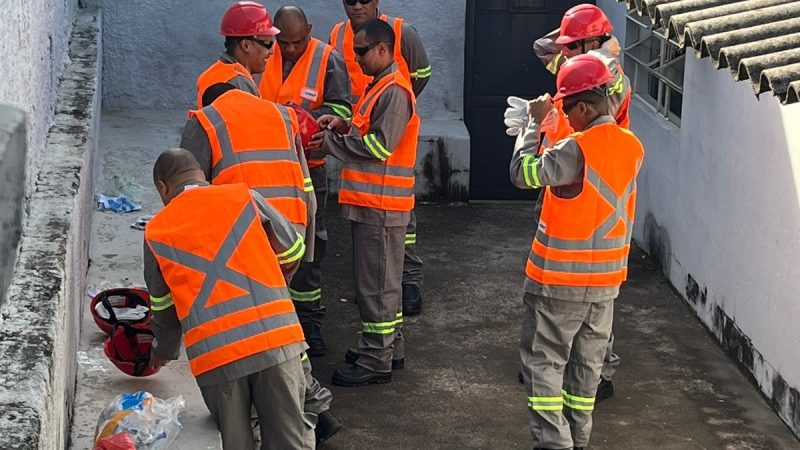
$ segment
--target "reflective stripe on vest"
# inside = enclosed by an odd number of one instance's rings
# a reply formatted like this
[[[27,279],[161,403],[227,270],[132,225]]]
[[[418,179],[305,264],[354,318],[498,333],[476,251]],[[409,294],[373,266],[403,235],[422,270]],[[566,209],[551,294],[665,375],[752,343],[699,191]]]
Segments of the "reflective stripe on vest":
[[[372,80],[372,77],[365,75],[356,61],[353,46],[354,35],[351,23],[349,20],[345,22],[340,22],[335,25],[331,32],[329,40],[330,44],[336,48],[343,58],[347,67],[351,82],[351,94],[354,102],[358,102],[365,92],[366,88]],[[401,18],[393,18],[383,14],[379,18],[392,26],[395,34],[394,59],[400,73],[410,82],[411,78],[410,70],[407,62],[402,55],[402,28],[405,21]]]
[[[185,191],[177,197],[147,225],[146,240],[156,259],[173,298],[185,334],[184,339],[192,373],[196,376],[237,360],[303,340],[303,334],[274,252],[261,226],[256,207],[245,184],[201,187]],[[187,230],[176,230],[174,224],[176,217],[192,212],[202,219],[213,213],[223,226],[233,220],[226,234],[220,237],[214,230],[198,231],[189,235],[182,235]],[[202,255],[189,248],[216,249],[215,253]],[[190,226],[197,230],[200,221],[196,220]]]
[[[555,196],[549,186],[546,191],[540,223],[532,244],[526,271],[529,278],[542,284],[582,287],[618,286],[626,279],[635,205],[636,179],[643,153],[641,145],[631,133],[613,124],[597,125],[586,132],[572,135],[578,142],[585,157],[583,185],[582,192],[572,199],[561,199]],[[614,148],[619,154],[603,155],[603,149]],[[604,177],[615,180],[616,189],[607,183]],[[601,169],[606,171],[605,176],[600,174]]]
[[[352,122],[364,140],[365,145],[376,158],[375,162],[345,163],[341,173],[341,182],[339,196],[339,203],[390,211],[410,211],[414,204],[414,194],[416,151],[420,120],[413,107],[412,116],[396,148],[392,149],[384,149],[370,131],[370,118],[372,110],[383,92],[391,86],[398,86],[408,92],[413,104],[414,99],[410,83],[396,70],[379,81],[362,97],[362,101],[354,108],[355,114]]]
[[[196,116],[208,135],[212,148],[211,183],[224,184],[242,182],[258,192],[293,224],[308,225],[306,182],[297,154],[294,136],[296,127],[290,111],[284,107],[237,90],[226,92],[212,104],[201,110],[189,113]],[[240,130],[248,128],[248,124],[253,124],[251,133],[257,134],[248,138],[250,146],[238,148],[233,142],[229,127],[235,127]],[[247,124],[233,123],[226,115],[248,110]],[[244,116],[238,115],[233,121],[241,121]],[[273,146],[267,147],[269,141]],[[260,148],[252,145],[263,145]]]
[[[292,68],[287,78],[283,80],[283,61],[279,47],[276,47],[274,55],[268,59],[266,71],[262,77],[259,88],[262,98],[283,104],[292,103],[302,106],[306,110],[315,110],[322,106],[324,99],[324,84],[329,54],[334,48],[312,37],[305,52],[298,60]]]
[[[255,86],[253,77],[245,67],[238,63],[225,63],[221,61],[217,61],[198,77],[197,86],[197,109],[203,108],[202,101],[202,97],[206,89],[217,83],[227,83],[239,76],[245,77],[251,80]]]

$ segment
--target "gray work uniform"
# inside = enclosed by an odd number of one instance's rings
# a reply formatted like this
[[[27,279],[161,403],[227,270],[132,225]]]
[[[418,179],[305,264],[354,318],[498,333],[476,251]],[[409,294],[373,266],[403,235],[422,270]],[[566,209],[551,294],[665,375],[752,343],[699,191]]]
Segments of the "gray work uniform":
[[[190,151],[198,161],[206,179],[210,181],[212,172],[211,155],[211,145],[205,130],[195,116],[188,120],[181,137],[180,147]],[[307,385],[305,410],[311,417],[312,424],[316,424],[316,417],[323,412],[329,410],[332,397],[330,390],[324,387],[311,375],[312,369],[310,362],[307,357],[304,357],[302,363]],[[314,219],[316,211],[316,197],[309,192],[306,199],[308,207],[308,227],[294,224],[298,232],[304,237],[306,245],[306,252],[301,261],[309,261],[314,255]],[[304,177],[308,177],[308,169],[299,135],[296,140],[297,155],[304,173]],[[291,275],[297,270],[296,266],[288,278],[290,286]]]
[[[353,267],[356,298],[362,323],[362,332],[358,342],[359,359],[355,363],[371,371],[385,373],[391,371],[391,360],[404,358],[401,291],[405,230],[410,220],[410,212],[390,211],[344,204],[342,208],[344,217],[351,222],[353,242]],[[405,90],[397,86],[388,86],[376,101],[370,117],[370,132],[379,142],[381,147],[393,151],[399,143],[413,114],[414,101]],[[367,147],[358,130],[354,128],[349,134],[341,135],[329,130],[325,132],[322,148],[326,153],[345,162],[366,162],[383,163]],[[368,93],[376,83],[396,70],[393,65],[377,75],[367,89]]]
[[[224,449],[254,448],[251,424],[251,405],[255,406],[261,423],[270,425],[262,429],[262,449],[314,449],[313,423],[303,411],[303,397],[306,385],[300,362],[301,354],[306,347],[305,343],[297,343],[240,359],[199,375],[196,379],[205,402],[222,434]],[[183,331],[175,306],[152,310],[151,327],[155,338],[152,354],[168,361],[178,359]],[[288,221],[256,192],[252,192],[258,215],[271,246],[277,254],[288,251],[300,237]],[[170,295],[170,289],[163,277],[158,263],[149,246],[145,243],[143,256],[145,282],[151,297],[166,298]],[[194,182],[178,187],[178,196],[185,190],[209,185],[204,182]],[[282,272],[287,276],[297,267],[297,261],[281,265]],[[187,218],[198,222],[198,227],[210,218],[205,217]]]
[[[582,287],[543,285],[526,277],[524,288],[524,314],[521,333],[520,352],[523,379],[529,399],[531,432],[534,439],[534,447],[549,448],[567,448],[587,446],[589,440],[596,389],[601,376],[604,353],[610,339],[613,320],[613,300],[619,295],[619,286],[607,287]],[[584,155],[577,142],[571,138],[562,140],[535,160],[538,182],[525,175],[524,164],[537,154],[539,146],[540,126],[534,122],[518,135],[510,167],[511,182],[518,187],[526,190],[548,185],[559,198],[574,198],[583,190]],[[588,127],[615,122],[612,116],[601,116]],[[550,393],[543,397],[541,393]]]
[[[324,257],[328,239],[326,224],[326,212],[328,188],[326,164],[309,169],[316,198],[315,233],[313,255],[313,261],[303,261],[292,279],[290,291],[299,319],[305,330],[312,328],[320,329],[325,313],[325,308],[321,305],[322,295],[322,275],[321,262]],[[352,115],[350,79],[344,61],[335,49],[329,53],[324,80],[323,103],[321,107],[309,112],[316,118],[326,114],[339,116],[348,120]],[[288,78],[296,62],[284,58],[282,62],[282,77],[284,81]],[[325,155],[312,155],[312,159],[316,159]]]
[[[229,83],[238,89],[256,96],[260,96],[258,87],[252,79],[239,75],[228,81],[228,85]],[[234,57],[224,52],[219,57],[219,61],[228,64],[233,64],[239,62]]]
[[[612,87],[609,91],[609,111],[618,121],[622,119],[621,115],[627,115],[629,110],[620,111],[631,92],[631,83],[628,77],[623,73],[619,59],[606,48],[601,48],[587,52],[587,53],[597,57],[606,63],[615,79],[610,83]],[[561,45],[555,43],[555,39],[559,36],[561,30],[557,29],[534,42],[534,52],[550,72],[555,74],[566,59],[561,52]],[[604,358],[602,378],[610,381],[622,359],[613,351],[614,341],[614,336],[612,331]],[[542,192],[538,192],[535,208],[535,218],[537,222],[541,210]],[[548,147],[556,144],[545,142],[544,146]]]

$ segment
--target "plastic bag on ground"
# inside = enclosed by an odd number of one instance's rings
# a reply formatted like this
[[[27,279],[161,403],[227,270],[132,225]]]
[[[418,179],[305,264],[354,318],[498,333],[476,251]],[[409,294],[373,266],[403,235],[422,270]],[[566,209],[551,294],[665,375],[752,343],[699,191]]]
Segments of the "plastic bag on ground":
[[[95,446],[99,445],[102,440],[119,433],[128,433],[134,442],[136,450],[162,450],[167,449],[177,436],[182,426],[178,420],[178,415],[186,404],[181,396],[170,398],[165,400],[157,398],[148,392],[140,391],[132,394],[126,393],[115,397],[105,409],[101,412],[95,434]]]
[[[137,450],[135,442],[129,433],[125,432],[122,432],[100,439],[94,448],[94,450]]]

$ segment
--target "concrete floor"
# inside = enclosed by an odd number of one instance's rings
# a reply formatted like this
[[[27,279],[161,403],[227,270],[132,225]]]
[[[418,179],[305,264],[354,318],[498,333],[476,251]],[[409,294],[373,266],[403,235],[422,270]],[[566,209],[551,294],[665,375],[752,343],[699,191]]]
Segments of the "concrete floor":
[[[407,367],[395,373],[392,384],[355,389],[334,388],[334,410],[347,428],[323,447],[331,449],[524,449],[532,446],[527,427],[526,395],[516,380],[523,269],[534,227],[529,205],[516,204],[420,205],[419,252],[426,261],[425,308],[421,317],[406,319]],[[615,378],[616,396],[596,407],[591,449],[800,449],[800,444],[679,299],[651,261],[637,251],[630,257],[631,275],[618,300],[615,327],[617,350],[624,360]],[[101,354],[102,336],[86,312],[81,339],[80,366],[72,440],[74,449],[89,449],[97,415],[114,394],[145,389],[162,398],[182,394],[188,406],[180,416],[185,428],[172,447],[178,449],[218,449],[219,440],[184,360],[172,363],[151,379],[136,379],[120,374]],[[131,175],[146,189],[142,214],[155,212],[161,206],[149,184],[151,165],[159,152],[177,143],[184,113],[125,112],[104,114],[101,141],[103,170],[98,179],[98,188],[114,174]],[[330,208],[330,245],[325,261],[324,296],[329,312],[324,332],[330,350],[327,357],[313,360],[316,376],[328,386],[332,370],[341,365],[344,352],[355,343],[359,323],[351,286],[349,226]],[[123,214],[95,212],[88,285],[141,285],[141,232],[128,228],[139,213]]]

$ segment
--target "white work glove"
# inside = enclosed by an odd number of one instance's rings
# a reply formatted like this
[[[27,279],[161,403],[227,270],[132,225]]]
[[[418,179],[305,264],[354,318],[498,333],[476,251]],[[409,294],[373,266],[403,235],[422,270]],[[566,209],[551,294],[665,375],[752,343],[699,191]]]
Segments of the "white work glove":
[[[506,110],[504,116],[504,122],[507,127],[506,134],[510,136],[517,136],[528,124],[528,100],[513,96],[507,97],[507,102],[509,106]]]

